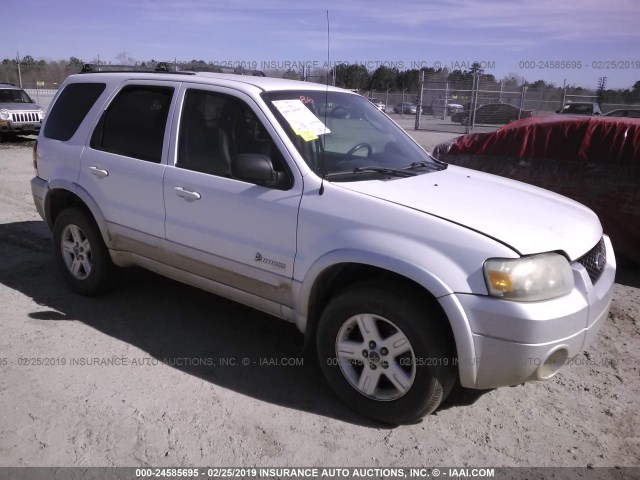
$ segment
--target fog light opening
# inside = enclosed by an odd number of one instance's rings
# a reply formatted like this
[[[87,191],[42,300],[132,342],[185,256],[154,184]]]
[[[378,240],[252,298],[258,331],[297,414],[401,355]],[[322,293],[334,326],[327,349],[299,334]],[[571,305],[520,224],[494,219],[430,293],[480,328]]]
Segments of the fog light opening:
[[[564,347],[555,351],[548,356],[542,365],[538,368],[537,375],[540,380],[545,380],[550,378],[557,374],[560,369],[566,364],[568,357],[568,351]]]

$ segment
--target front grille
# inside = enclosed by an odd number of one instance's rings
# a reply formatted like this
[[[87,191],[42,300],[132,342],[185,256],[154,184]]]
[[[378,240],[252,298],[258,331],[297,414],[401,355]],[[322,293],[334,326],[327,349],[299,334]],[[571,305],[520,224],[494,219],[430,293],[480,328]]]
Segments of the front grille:
[[[40,117],[38,112],[12,112],[12,121],[16,123],[23,123],[27,122],[31,123],[40,122]]]
[[[600,277],[606,265],[606,249],[604,239],[602,238],[599,243],[588,252],[576,261],[585,267],[593,284],[595,284]]]

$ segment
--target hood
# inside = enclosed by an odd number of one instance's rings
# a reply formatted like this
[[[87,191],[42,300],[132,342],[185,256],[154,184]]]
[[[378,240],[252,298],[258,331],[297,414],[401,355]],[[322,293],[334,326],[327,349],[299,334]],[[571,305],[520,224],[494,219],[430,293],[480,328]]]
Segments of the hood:
[[[570,199],[546,190],[523,183],[469,169],[449,165],[446,170],[393,180],[377,181],[346,182],[337,184],[344,188],[421,211],[456,223],[479,232],[507,245],[522,255],[526,255],[554,251],[564,251],[573,261],[591,249],[602,236],[602,228],[596,215],[588,208]]]
[[[0,109],[6,109],[12,111],[34,111],[43,110],[42,107],[34,103],[10,102],[8,103],[0,103]]]

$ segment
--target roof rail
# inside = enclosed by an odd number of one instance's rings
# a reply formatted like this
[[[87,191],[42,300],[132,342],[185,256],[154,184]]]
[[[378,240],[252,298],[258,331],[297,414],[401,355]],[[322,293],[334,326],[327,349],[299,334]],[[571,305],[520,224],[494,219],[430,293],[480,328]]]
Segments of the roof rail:
[[[262,71],[254,69],[255,70],[246,70],[242,67],[234,67],[210,63],[208,64],[201,63],[178,63],[177,65],[178,71],[201,72],[223,73],[244,75],[259,76],[265,77],[266,75]]]
[[[260,76],[265,77],[266,75],[261,70],[246,70],[241,67],[233,67],[214,64],[192,63],[180,63],[170,64],[166,62],[159,62],[153,67],[148,67],[140,65],[124,65],[102,64],[98,65],[92,64],[84,64],[80,73],[93,73],[97,72],[112,73],[122,72],[163,73],[174,73],[188,75],[192,75],[198,72],[203,72],[226,73],[242,75]]]
[[[148,67],[140,65],[125,65],[103,64],[96,65],[94,64],[84,64],[80,72],[81,73],[97,73],[95,72],[108,73],[128,72],[135,73],[175,73],[187,75],[191,75],[194,73],[176,70],[175,71],[171,70],[166,62],[159,62],[152,67]]]

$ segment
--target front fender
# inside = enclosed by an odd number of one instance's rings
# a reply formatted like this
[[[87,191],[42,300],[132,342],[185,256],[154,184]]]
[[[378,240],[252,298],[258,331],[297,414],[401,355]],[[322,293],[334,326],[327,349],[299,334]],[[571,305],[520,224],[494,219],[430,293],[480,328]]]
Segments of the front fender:
[[[296,312],[295,321],[298,328],[302,333],[307,330],[308,314],[310,307],[309,300],[317,280],[329,268],[342,264],[353,263],[376,267],[402,276],[420,285],[432,294],[437,299],[445,314],[454,335],[459,375],[462,384],[468,386],[474,385],[476,378],[475,350],[471,328],[468,320],[454,293],[443,280],[432,272],[413,263],[384,255],[351,249],[342,249],[329,252],[319,258],[314,262],[301,283],[294,282],[295,307]]]
[[[448,295],[452,292],[443,281],[431,272],[426,270],[415,264],[377,253],[345,248],[328,252],[317,259],[307,271],[302,282],[298,283],[298,291],[293,303],[296,311],[296,325],[303,333],[306,329],[306,324],[309,308],[309,300],[317,279],[321,277],[323,272],[332,267],[342,264],[358,264],[375,267],[395,273],[413,281],[424,287],[436,297]]]

